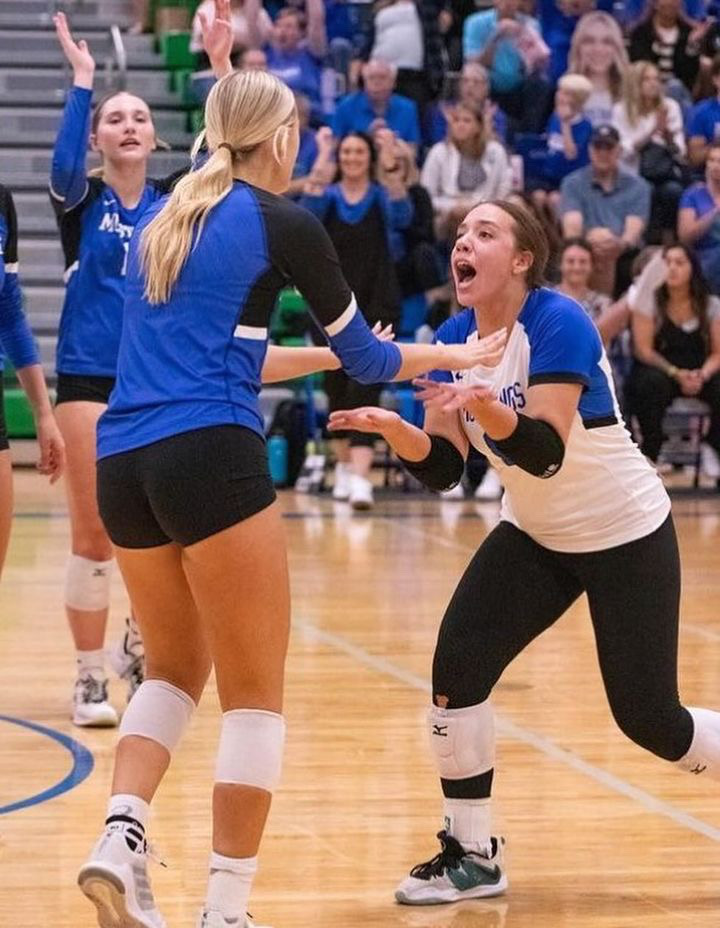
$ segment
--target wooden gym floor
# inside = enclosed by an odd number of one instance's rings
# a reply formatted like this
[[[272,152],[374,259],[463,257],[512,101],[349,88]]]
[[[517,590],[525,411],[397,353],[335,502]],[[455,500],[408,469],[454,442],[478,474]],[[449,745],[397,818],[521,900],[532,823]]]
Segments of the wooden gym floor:
[[[497,505],[396,498],[381,503],[371,515],[351,516],[345,505],[287,494],[283,497],[291,556],[294,620],[286,704],[289,732],[284,781],[274,803],[251,907],[259,924],[288,928],[707,928],[720,925],[720,784],[680,774],[626,741],[614,728],[601,688],[586,605],[581,602],[514,663],[497,690],[499,756],[496,778],[497,831],[506,834],[510,892],[498,900],[427,909],[394,906],[391,891],[410,866],[435,854],[440,820],[440,797],[426,747],[423,723],[434,634],[445,604],[468,558],[497,518]],[[69,525],[60,488],[50,489],[30,472],[16,473],[16,518],[0,599],[0,926],[80,928],[95,926],[91,909],[74,886],[75,872],[97,835],[104,811],[115,735],[111,732],[73,729],[67,716],[74,664],[62,610],[63,574]],[[151,836],[170,868],[153,870],[156,896],[171,928],[192,928],[202,896],[209,843],[209,801],[219,717],[211,686],[157,799]],[[674,510],[685,564],[680,688],[687,703],[720,707],[720,498],[677,499]],[[117,632],[126,607],[118,579],[113,588],[112,628]],[[113,698],[121,706],[125,693],[114,683]]]

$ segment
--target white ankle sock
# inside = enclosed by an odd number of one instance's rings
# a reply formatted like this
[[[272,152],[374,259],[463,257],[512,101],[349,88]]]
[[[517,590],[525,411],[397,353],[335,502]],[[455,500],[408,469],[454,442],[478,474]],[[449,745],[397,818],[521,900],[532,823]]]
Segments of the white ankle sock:
[[[145,829],[150,816],[150,806],[143,798],[130,794],[116,794],[110,797],[107,809],[107,818],[115,816],[125,816],[133,819],[141,825]]]
[[[445,824],[445,830],[461,844],[465,849],[490,854],[491,807],[491,799],[472,800],[450,799],[445,797],[443,809]]]
[[[95,677],[105,677],[105,654],[103,649],[85,651],[81,650],[76,650],[76,661],[78,674],[81,675],[91,674]]]
[[[210,873],[207,892],[206,909],[219,911],[225,918],[245,918],[253,879],[257,870],[257,856],[250,858],[231,858],[212,852],[210,859]]]

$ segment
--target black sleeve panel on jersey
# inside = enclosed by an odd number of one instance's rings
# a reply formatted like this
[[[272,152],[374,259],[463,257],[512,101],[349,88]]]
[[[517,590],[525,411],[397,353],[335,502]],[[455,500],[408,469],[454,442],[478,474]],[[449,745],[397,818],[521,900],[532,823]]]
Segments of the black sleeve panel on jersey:
[[[56,215],[65,261],[65,271],[78,261],[82,232],[82,222],[85,209],[100,196],[105,185],[103,180],[98,177],[88,177],[88,190],[81,201],[66,212],[63,202],[50,195],[50,200]]]
[[[7,230],[7,234],[3,250],[3,260],[6,265],[11,264],[16,264],[18,261],[18,236],[17,217],[14,203],[11,192],[5,187],[0,184],[0,214],[3,216]]]
[[[191,171],[191,165],[189,161],[186,166],[162,178],[157,178],[149,179],[148,183],[152,184],[156,189],[165,194],[171,192],[178,180],[179,180]]]
[[[316,319],[322,326],[329,326],[350,306],[352,294],[342,272],[335,248],[322,224],[313,214],[289,200],[262,191],[254,190],[264,218],[270,262],[279,272],[286,283],[295,285],[309,304]]]

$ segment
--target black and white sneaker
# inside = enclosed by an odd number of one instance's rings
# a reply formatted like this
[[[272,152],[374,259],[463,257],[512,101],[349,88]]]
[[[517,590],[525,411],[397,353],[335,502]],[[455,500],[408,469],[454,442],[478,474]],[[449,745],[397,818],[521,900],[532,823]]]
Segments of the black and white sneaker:
[[[116,727],[119,721],[117,713],[108,700],[108,682],[105,676],[97,676],[90,672],[79,674],[74,685],[72,722],[76,725],[83,727]]]
[[[507,878],[502,869],[502,849],[505,839],[492,837],[490,856],[465,849],[457,840],[442,830],[437,836],[442,844],[442,851],[429,861],[418,865],[412,869],[410,874],[398,887],[395,892],[397,902],[409,905],[430,905],[455,902],[465,899],[483,898],[499,895],[506,891],[508,884]]]
[[[145,666],[144,647],[137,626],[132,618],[128,617],[126,621],[126,628],[122,637],[112,649],[107,652],[107,658],[111,666],[117,675],[128,683],[127,702],[130,700],[145,678]]]

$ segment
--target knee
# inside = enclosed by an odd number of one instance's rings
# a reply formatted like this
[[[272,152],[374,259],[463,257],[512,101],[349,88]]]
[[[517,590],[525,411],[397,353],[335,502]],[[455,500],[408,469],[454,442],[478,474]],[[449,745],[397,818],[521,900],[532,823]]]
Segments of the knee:
[[[151,655],[146,655],[146,675],[148,679],[154,679],[165,681],[186,694],[198,705],[209,676],[212,665],[211,659],[207,653],[198,653],[196,649],[188,648],[183,659],[183,667],[168,666],[161,660],[154,659]]]
[[[657,756],[667,760],[676,760],[678,756],[677,748],[678,738],[686,730],[684,711],[679,701],[662,710],[644,700],[642,702],[626,703],[612,706],[613,715],[618,726],[625,736],[644,749]]]
[[[98,523],[97,525],[87,527],[73,532],[72,549],[72,554],[94,561],[103,561],[110,560],[113,556],[113,550],[112,545],[102,524]]]

